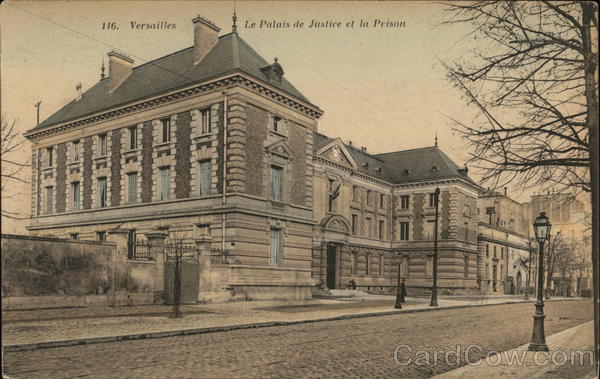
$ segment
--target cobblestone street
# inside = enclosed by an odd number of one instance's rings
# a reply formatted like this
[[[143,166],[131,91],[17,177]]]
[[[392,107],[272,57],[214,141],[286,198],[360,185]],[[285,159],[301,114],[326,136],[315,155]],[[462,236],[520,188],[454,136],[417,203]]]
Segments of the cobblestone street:
[[[397,365],[394,360],[394,348],[400,344],[408,345],[414,350],[456,350],[456,345],[479,344],[483,352],[491,350],[503,351],[528,342],[531,335],[533,304],[524,303],[363,318],[277,327],[241,330],[185,336],[45,349],[21,352],[8,352],[4,354],[4,372],[12,378],[91,376],[96,378],[235,377],[333,377],[337,376],[384,377],[396,376],[423,377],[442,373],[455,367],[439,362],[435,366]],[[545,307],[547,336],[592,319],[592,300],[548,302]],[[482,358],[483,354],[469,358]]]

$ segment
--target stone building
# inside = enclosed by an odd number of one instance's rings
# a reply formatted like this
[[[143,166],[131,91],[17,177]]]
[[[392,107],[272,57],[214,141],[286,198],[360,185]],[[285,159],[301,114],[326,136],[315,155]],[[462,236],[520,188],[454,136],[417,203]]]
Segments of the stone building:
[[[531,224],[528,218],[528,207],[508,197],[506,188],[503,193],[492,191],[487,191],[480,194],[478,202],[478,248],[479,252],[478,269],[478,280],[481,291],[485,293],[503,293],[512,294],[524,291],[527,280],[527,274],[531,275],[530,288],[535,271],[529,273],[528,266],[530,250],[535,247],[529,237]]]
[[[450,291],[477,290],[477,199],[479,188],[467,175],[467,170],[454,164],[437,146],[375,155],[318,133],[318,120],[323,112],[286,80],[282,65],[275,59],[271,64],[261,57],[238,35],[235,24],[231,33],[219,36],[219,27],[199,16],[193,20],[195,45],[133,68],[134,60],[118,52],[109,52],[109,74],[25,135],[32,142],[32,221],[29,227],[31,234],[126,243],[122,265],[140,258],[133,247],[140,241],[151,240],[167,230],[168,239],[200,240],[212,259],[203,261],[212,271],[204,267],[199,292],[224,291],[249,298],[308,298],[315,287],[388,290],[395,285],[398,274],[407,278],[408,287],[424,290],[431,286],[435,208],[434,188],[439,187],[439,286]],[[153,290],[164,291],[164,283],[160,282]]]

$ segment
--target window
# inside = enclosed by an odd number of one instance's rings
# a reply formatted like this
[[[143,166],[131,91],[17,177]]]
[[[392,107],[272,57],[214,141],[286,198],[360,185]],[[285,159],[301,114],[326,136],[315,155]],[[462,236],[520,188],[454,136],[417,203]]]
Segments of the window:
[[[372,229],[372,219],[368,217],[366,219],[366,235],[369,237],[371,237]]]
[[[385,256],[381,255],[379,257],[379,276],[384,276],[384,257]]]
[[[137,127],[133,126],[128,128],[129,140],[129,150],[133,150],[137,149]]]
[[[352,186],[352,200],[354,201],[358,201],[358,190],[357,186]]]
[[[46,166],[48,167],[52,167],[53,163],[53,147],[48,147],[46,150]]]
[[[73,141],[71,147],[71,160],[74,162],[78,162],[79,160],[79,151],[80,141]]]
[[[282,201],[282,168],[273,166],[271,168],[271,199],[277,201]]]
[[[351,254],[351,274],[356,274],[357,272],[357,253],[353,251]]]
[[[468,255],[465,255],[464,258],[464,277],[466,278],[468,277],[469,265],[469,259]]]
[[[275,132],[279,133],[283,132],[283,128],[284,122],[282,118],[278,116],[274,115],[273,115],[271,119],[272,125],[272,130]]]
[[[383,220],[380,220],[379,223],[378,234],[378,238],[381,240],[385,239],[384,238],[384,230],[385,224]]]
[[[436,198],[435,193],[430,193],[429,196],[429,207],[435,207],[436,203]]]
[[[333,179],[328,179],[328,210],[329,212],[333,212],[334,192],[335,191],[334,188],[335,180]]]
[[[171,130],[170,119],[166,118],[161,120],[162,130],[162,143],[165,143],[170,141],[170,134]]]
[[[501,252],[501,259],[504,259],[504,249],[502,246],[500,250]]]
[[[352,217],[352,221],[351,219],[352,225],[352,234],[355,235],[357,234],[358,226],[358,216],[353,214]]]
[[[369,275],[369,254],[366,254],[365,257],[365,275]]]
[[[160,171],[160,200],[168,200],[169,198],[169,185],[170,173],[170,169],[171,168],[167,167],[165,168],[161,168]]]
[[[211,160],[204,160],[199,162],[199,168],[200,166],[199,181],[200,179],[199,188],[200,194],[201,196],[210,194],[211,184]]]
[[[201,119],[201,132],[202,134],[206,134],[211,132],[211,123],[210,112],[210,108],[208,108],[200,111]]]
[[[107,179],[105,178],[98,178],[98,206],[102,208],[102,207],[106,207],[107,195]]]
[[[400,240],[406,241],[409,240],[409,222],[400,222]]]
[[[71,192],[72,206],[72,210],[79,210],[80,208],[80,183],[78,182],[72,182],[71,185]]]
[[[72,240],[77,240],[78,238],[78,233],[72,233],[71,232],[70,237]]]
[[[270,233],[270,265],[276,265],[281,263],[281,229],[271,228]]]
[[[137,173],[130,173],[128,174],[127,175],[127,201],[131,203],[135,203],[137,200]]]
[[[106,242],[106,232],[104,231],[99,231],[97,232],[96,233],[97,241],[102,242]]]
[[[382,208],[384,207],[385,198],[384,194],[380,194],[379,197],[379,207]]]
[[[134,259],[135,255],[136,241],[136,235],[135,230],[129,230],[128,233],[128,238],[127,245],[128,249],[127,258],[130,259]]]
[[[50,187],[46,187],[46,213],[52,213],[53,211],[54,192],[52,186],[48,186]]]
[[[98,152],[99,156],[106,156],[107,154],[107,136],[106,134],[102,134],[98,136]]]
[[[372,205],[372,192],[371,190],[367,190],[366,200],[367,204],[368,205]]]
[[[489,258],[489,254],[490,250],[489,248],[489,244],[486,244],[486,258]]]
[[[493,248],[494,256],[494,258],[497,258],[497,248],[495,245]]]
[[[400,201],[401,209],[408,209],[409,207],[409,195],[403,195],[401,196],[400,197]]]

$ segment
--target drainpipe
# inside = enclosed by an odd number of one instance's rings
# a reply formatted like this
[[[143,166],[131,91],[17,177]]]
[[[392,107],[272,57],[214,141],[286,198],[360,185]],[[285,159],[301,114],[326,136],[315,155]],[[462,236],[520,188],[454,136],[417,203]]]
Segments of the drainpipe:
[[[222,174],[223,178],[222,183],[222,207],[223,211],[222,216],[222,249],[224,252],[225,248],[226,216],[225,210],[226,198],[226,187],[227,179],[226,181],[227,163],[227,144],[228,110],[228,99],[226,91],[224,89],[223,93],[224,97],[224,116],[223,145],[223,170]]]

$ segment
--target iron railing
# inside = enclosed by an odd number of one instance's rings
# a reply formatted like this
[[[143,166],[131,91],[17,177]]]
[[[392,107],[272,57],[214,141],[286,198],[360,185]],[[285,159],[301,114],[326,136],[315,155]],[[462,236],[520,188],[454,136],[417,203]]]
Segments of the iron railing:
[[[128,244],[128,259],[133,260],[151,260],[150,249],[151,245],[148,241],[142,240],[136,240],[135,242]]]
[[[166,262],[176,262],[178,258],[182,262],[198,262],[198,257],[196,245],[194,243],[178,242],[168,243],[161,248],[164,254]]]

